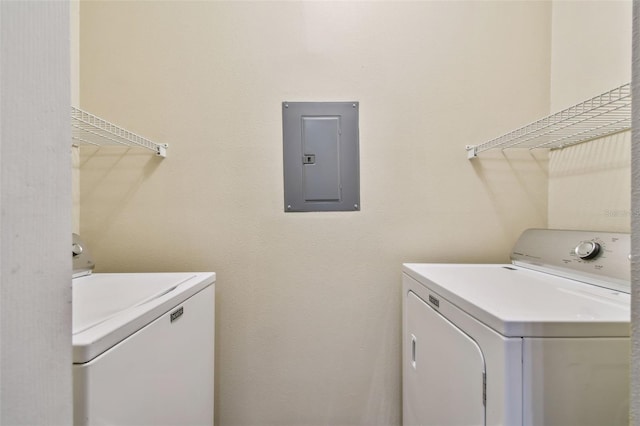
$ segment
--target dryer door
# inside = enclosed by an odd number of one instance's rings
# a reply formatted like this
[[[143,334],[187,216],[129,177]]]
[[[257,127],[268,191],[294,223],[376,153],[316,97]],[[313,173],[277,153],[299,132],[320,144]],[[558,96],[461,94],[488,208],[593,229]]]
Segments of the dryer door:
[[[403,334],[403,425],[442,426],[485,425],[485,364],[482,352],[476,342],[410,290],[406,295],[405,306],[405,328]]]

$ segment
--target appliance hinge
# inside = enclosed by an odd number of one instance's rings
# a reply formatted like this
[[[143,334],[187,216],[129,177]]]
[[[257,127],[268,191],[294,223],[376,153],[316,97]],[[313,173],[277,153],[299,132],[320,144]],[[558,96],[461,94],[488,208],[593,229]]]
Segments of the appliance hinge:
[[[486,406],[486,372],[483,372],[482,375],[483,389],[482,393],[483,397],[483,406],[487,407]]]

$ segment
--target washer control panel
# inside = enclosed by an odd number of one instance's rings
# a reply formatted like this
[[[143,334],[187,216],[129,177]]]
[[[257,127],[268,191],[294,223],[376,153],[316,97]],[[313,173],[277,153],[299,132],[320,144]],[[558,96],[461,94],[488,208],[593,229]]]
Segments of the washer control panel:
[[[626,233],[620,233],[592,231],[530,229],[524,232],[516,243],[511,254],[511,259],[514,264],[597,285],[630,293],[630,235]]]

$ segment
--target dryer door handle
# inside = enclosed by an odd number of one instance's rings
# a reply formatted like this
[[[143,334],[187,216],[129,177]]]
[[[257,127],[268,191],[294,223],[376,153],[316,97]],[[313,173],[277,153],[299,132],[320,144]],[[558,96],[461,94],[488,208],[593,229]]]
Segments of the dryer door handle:
[[[416,369],[416,342],[417,340],[415,335],[411,333],[411,364],[414,369]]]

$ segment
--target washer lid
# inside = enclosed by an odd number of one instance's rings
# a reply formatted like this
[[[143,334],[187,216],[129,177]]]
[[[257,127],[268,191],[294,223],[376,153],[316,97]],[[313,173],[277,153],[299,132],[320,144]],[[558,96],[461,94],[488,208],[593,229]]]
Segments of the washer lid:
[[[630,336],[630,294],[590,285],[577,281],[508,264],[403,264],[403,271],[427,288],[499,333],[508,337],[579,337]]]
[[[127,273],[113,274],[99,273],[72,279],[73,304],[72,317],[73,363],[87,362],[132,334],[215,281],[215,273]]]

